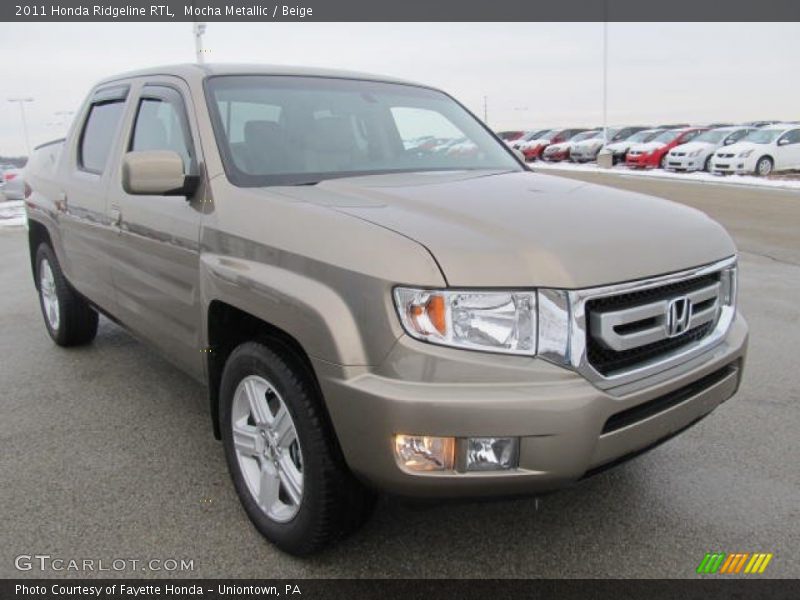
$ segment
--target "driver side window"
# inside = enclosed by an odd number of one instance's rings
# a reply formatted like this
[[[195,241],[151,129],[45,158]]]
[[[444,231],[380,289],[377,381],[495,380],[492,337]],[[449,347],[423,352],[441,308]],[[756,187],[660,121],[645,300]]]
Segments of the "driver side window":
[[[194,155],[183,102],[179,94],[170,88],[160,88],[156,90],[155,86],[146,86],[139,104],[130,145],[130,151],[163,150],[170,150],[179,154],[183,161],[185,173],[192,172]]]
[[[786,144],[795,144],[800,143],[800,129],[796,129],[788,132],[781,137],[787,140]]]

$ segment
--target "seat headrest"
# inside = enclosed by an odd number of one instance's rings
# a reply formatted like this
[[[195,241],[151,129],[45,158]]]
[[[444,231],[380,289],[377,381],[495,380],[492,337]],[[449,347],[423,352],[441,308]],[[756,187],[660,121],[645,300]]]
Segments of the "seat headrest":
[[[314,121],[314,125],[312,129],[313,133],[309,141],[312,148],[318,151],[331,152],[349,152],[355,149],[357,146],[355,135],[351,124],[347,118],[343,117],[324,117]]]
[[[252,120],[246,122],[244,128],[244,140],[247,145],[256,144],[261,145],[268,141],[276,141],[281,135],[282,129],[278,123],[272,121],[260,120]]]

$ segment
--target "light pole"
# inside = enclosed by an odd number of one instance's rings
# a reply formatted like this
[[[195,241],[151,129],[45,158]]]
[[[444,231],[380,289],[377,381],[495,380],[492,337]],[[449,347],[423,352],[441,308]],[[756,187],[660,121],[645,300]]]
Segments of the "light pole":
[[[8,101],[18,103],[20,107],[22,123],[26,149],[26,153],[29,157],[30,153],[30,145],[26,120],[24,108],[24,104],[27,103],[33,102],[33,98],[29,97],[17,97],[13,98],[8,98]]]
[[[608,143],[607,112],[607,80],[608,58],[608,43],[607,39],[608,29],[607,1],[604,1],[603,8],[604,6],[603,37],[603,139],[604,145]]]
[[[206,30],[206,24],[199,22],[193,22],[193,31],[195,43],[196,60],[198,64],[203,64],[204,62],[202,41],[202,37]]]

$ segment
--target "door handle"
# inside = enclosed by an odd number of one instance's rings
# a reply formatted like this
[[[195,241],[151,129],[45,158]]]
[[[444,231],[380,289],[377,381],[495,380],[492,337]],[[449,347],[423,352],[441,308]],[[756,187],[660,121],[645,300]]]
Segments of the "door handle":
[[[111,226],[119,228],[121,227],[121,223],[122,217],[120,209],[116,207],[112,207],[109,211],[109,215],[111,222]]]

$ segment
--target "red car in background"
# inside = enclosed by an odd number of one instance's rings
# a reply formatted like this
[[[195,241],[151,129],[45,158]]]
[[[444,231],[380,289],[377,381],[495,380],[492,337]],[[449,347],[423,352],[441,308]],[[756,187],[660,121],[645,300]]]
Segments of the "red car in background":
[[[688,142],[701,133],[709,129],[705,127],[683,127],[665,131],[648,142],[632,145],[626,156],[625,165],[634,168],[664,168],[668,152],[674,147]]]
[[[555,129],[548,132],[538,139],[532,140],[526,143],[522,144],[519,148],[525,157],[525,161],[532,161],[540,159],[545,148],[552,144],[556,144],[564,142],[568,140],[576,134],[586,130],[581,128],[572,128],[568,129]]]

